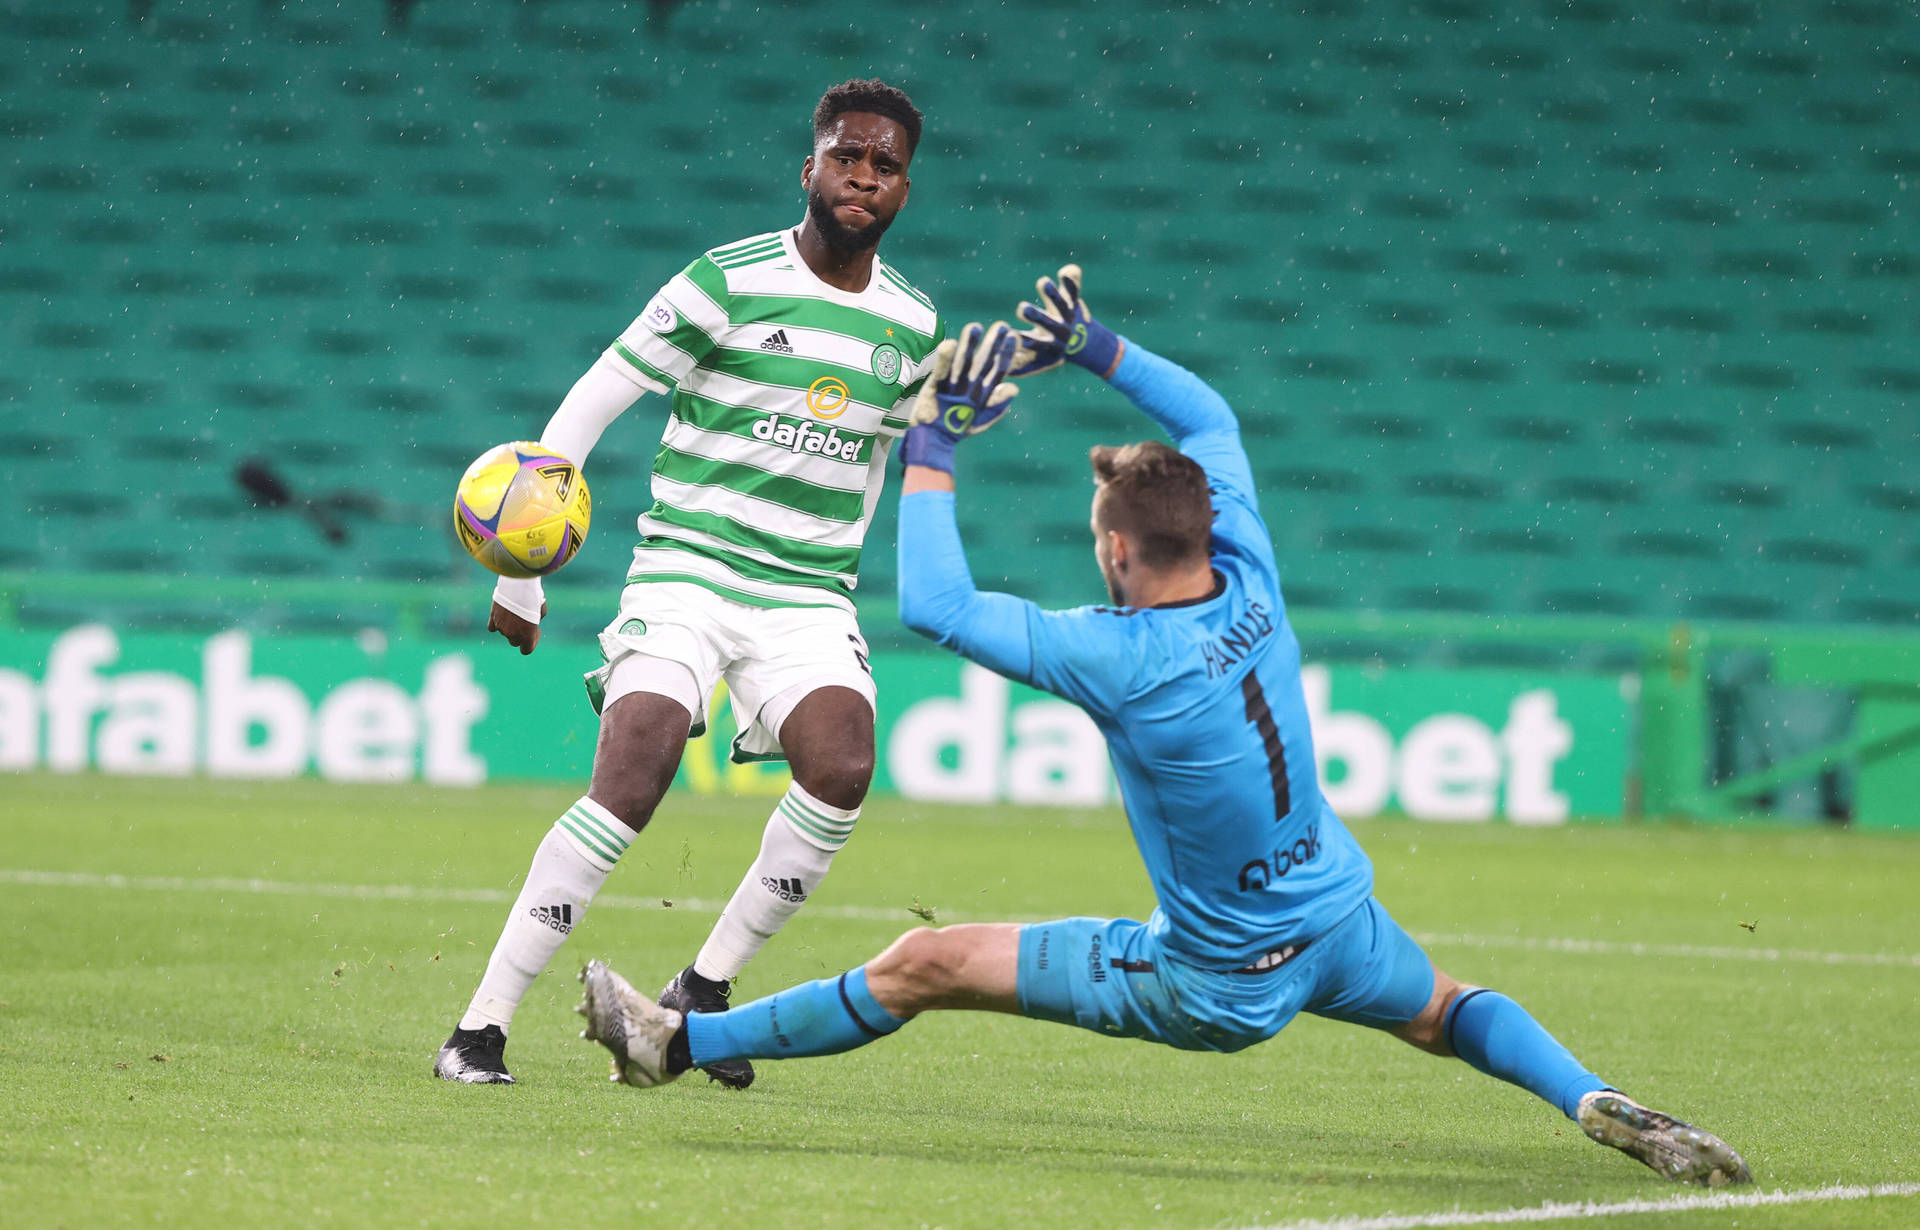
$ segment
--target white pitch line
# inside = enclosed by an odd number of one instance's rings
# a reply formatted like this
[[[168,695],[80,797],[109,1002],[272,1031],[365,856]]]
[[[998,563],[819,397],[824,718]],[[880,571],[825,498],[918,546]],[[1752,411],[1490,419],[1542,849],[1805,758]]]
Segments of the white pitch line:
[[[1850,953],[1762,947],[1707,946],[1523,936],[1471,935],[1415,932],[1411,936],[1421,944],[1548,952],[1587,955],[1653,957],[1835,965],[1854,965],[1920,968],[1920,953]]]
[[[148,876],[0,868],[0,883],[24,886],[334,898],[361,900],[466,903],[509,905],[518,893],[503,889],[426,887],[403,884],[371,885],[287,882],[259,878]],[[1417,932],[1412,935],[1422,946],[1507,949],[1580,955],[1652,957],[1806,964],[1920,968],[1920,953],[1853,953],[1771,948],[1744,948],[1555,938]],[[603,893],[594,898],[593,908],[652,911],[675,910],[718,915],[726,903],[711,899],[675,896],[669,898]],[[907,906],[810,905],[808,916],[865,921],[900,922],[912,916]],[[941,907],[939,916],[946,921],[980,920],[985,917]],[[1052,916],[994,916],[992,921],[1015,922],[1045,921]]]
[[[1263,1227],[1259,1230],[1428,1230],[1434,1228],[1541,1223],[1640,1214],[1664,1214],[1920,1195],[1920,1183],[1906,1182],[1861,1186],[1831,1185],[1822,1188],[1765,1192],[1678,1195],[1656,1200],[1640,1199],[1610,1203],[1572,1202],[1475,1212],[1458,1210],[1442,1213],[1343,1217],[1289,1222]]]
[[[95,873],[0,869],[0,883],[48,887],[337,898],[364,900],[511,905],[518,892],[499,889],[423,887],[403,884],[373,885],[286,882],[258,878],[145,876]],[[601,893],[594,898],[593,908],[663,911],[672,910],[719,915],[725,903],[709,899],[675,896],[668,898]],[[890,910],[872,906],[817,906],[808,912],[817,916],[890,922],[909,916],[905,906]]]

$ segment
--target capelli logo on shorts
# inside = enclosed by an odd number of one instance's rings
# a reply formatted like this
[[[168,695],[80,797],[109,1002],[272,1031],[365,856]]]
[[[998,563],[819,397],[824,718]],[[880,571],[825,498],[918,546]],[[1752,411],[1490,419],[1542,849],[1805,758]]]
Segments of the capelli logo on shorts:
[[[788,420],[779,415],[773,415],[754,423],[750,431],[756,439],[783,447],[794,453],[806,453],[858,463],[867,439],[841,435],[835,427],[822,432],[805,420]]]
[[[1092,936],[1088,959],[1089,977],[1093,983],[1104,983],[1107,979],[1107,969],[1101,958],[1102,944],[1100,936],[1096,934]]]
[[[1239,887],[1241,891],[1256,891],[1267,888],[1271,883],[1285,877],[1292,870],[1316,857],[1321,848],[1316,825],[1309,825],[1305,835],[1290,846],[1276,849],[1268,858],[1250,861],[1239,872]]]

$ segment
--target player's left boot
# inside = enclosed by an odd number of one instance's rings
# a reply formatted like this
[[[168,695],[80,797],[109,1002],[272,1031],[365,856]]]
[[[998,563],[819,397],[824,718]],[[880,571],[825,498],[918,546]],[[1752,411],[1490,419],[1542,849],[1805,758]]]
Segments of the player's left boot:
[[[486,1083],[509,1084],[516,1083],[504,1064],[505,1033],[496,1025],[488,1025],[479,1030],[457,1029],[437,1054],[434,1071],[442,1079],[464,1083]]]
[[[683,1013],[707,1013],[727,1011],[730,1005],[731,981],[712,981],[698,974],[690,964],[678,974],[661,992],[658,1003]],[[719,1060],[700,1068],[711,1079],[733,1089],[745,1089],[754,1081],[755,1072],[750,1060]]]
[[[649,1087],[674,1081],[680,1073],[668,1070],[667,1048],[684,1021],[682,1013],[661,1007],[634,989],[626,980],[598,960],[589,962],[579,975],[586,993],[575,1011],[587,1019],[581,1037],[603,1044],[613,1055],[611,1080],[639,1087]]]
[[[1717,1136],[1642,1105],[1615,1090],[1601,1090],[1582,1096],[1577,1109],[1577,1121],[1589,1138],[1627,1153],[1664,1177],[1674,1181],[1712,1187],[1752,1182],[1750,1171],[1740,1155]]]

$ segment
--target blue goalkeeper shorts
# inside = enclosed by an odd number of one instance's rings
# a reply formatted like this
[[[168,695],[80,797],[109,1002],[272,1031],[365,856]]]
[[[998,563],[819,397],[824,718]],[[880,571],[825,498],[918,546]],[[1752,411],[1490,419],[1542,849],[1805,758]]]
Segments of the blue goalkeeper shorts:
[[[1120,1037],[1146,1038],[1186,1050],[1237,1051],[1273,1036],[1301,1012],[1388,1030],[1414,1019],[1430,1000],[1434,984],[1432,961],[1375,899],[1370,899],[1278,966],[1258,972],[1225,972],[1201,969],[1162,953],[1150,924],[1124,919],[1071,918],[1021,928],[1017,993],[1022,1014]]]

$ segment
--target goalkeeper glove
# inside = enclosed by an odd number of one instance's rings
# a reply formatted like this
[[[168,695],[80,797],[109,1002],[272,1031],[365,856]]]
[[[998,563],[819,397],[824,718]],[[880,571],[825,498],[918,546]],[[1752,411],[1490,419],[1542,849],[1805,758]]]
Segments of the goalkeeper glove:
[[[905,436],[901,457],[905,465],[923,465],[952,474],[954,448],[963,436],[980,433],[1001,419],[1018,390],[1015,385],[1004,382],[1016,348],[1016,334],[1002,321],[985,328],[976,322],[966,325],[958,338],[945,340],[936,351],[934,366],[915,401],[911,417],[913,424]]]
[[[1060,268],[1056,279],[1043,277],[1035,284],[1040,302],[1021,302],[1016,314],[1034,327],[1019,335],[1021,345],[1010,374],[1019,377],[1037,374],[1069,361],[1106,379],[1113,372],[1124,343],[1118,335],[1091,317],[1081,296],[1082,269],[1070,263]]]

